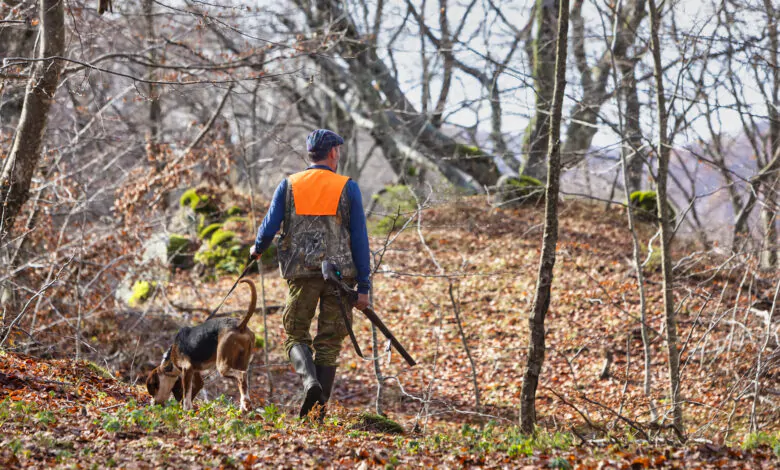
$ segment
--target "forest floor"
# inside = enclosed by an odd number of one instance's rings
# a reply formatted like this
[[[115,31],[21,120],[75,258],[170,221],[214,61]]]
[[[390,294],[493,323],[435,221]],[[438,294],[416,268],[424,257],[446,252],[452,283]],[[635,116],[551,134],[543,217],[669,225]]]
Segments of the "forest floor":
[[[402,435],[366,423],[365,412],[375,410],[377,380],[373,362],[360,360],[346,341],[328,416],[322,425],[294,419],[300,395],[298,379],[283,359],[281,314],[275,308],[267,319],[269,360],[260,349],[253,360],[251,397],[255,411],[241,416],[234,406],[235,386],[212,375],[196,411],[185,413],[177,406],[151,407],[142,380],[168,346],[178,326],[199,323],[235,281],[228,275],[211,284],[193,282],[186,273],[176,277],[153,305],[190,305],[177,319],[154,311],[120,312],[100,318],[84,336],[94,342],[94,347],[115,358],[106,369],[91,362],[26,356],[11,349],[0,353],[0,467],[125,468],[272,467],[458,467],[468,466],[538,468],[774,468],[780,465],[780,412],[765,391],[754,408],[755,362],[760,351],[763,363],[775,364],[776,341],[763,351],[765,325],[759,315],[750,314],[771,299],[776,275],[752,275],[749,292],[738,294],[745,267],[677,241],[675,298],[678,306],[686,442],[680,442],[670,422],[658,251],[647,253],[647,316],[651,329],[650,396],[643,392],[644,367],[636,277],[631,263],[631,244],[623,210],[578,202],[561,203],[560,234],[552,300],[547,318],[547,352],[537,397],[538,433],[524,437],[516,427],[528,336],[527,316],[534,291],[542,230],[540,208],[492,210],[482,198],[467,198],[422,211],[399,237],[392,236],[375,278],[373,300],[377,312],[420,364],[410,369],[396,353],[387,358],[381,338],[378,352],[372,352],[370,324],[356,312],[355,331],[367,357],[381,354],[382,411],[404,428]],[[283,305],[286,284],[270,271],[263,282],[268,306]],[[248,291],[237,289],[222,311],[240,311],[248,301]],[[777,368],[769,368],[760,378],[761,390],[775,391]],[[262,333],[263,316],[255,315],[249,327]],[[647,225],[639,233],[645,248],[653,232]],[[377,234],[371,241],[375,251],[389,238]],[[609,372],[602,375],[606,356],[612,358]],[[749,433],[751,416],[761,432]]]

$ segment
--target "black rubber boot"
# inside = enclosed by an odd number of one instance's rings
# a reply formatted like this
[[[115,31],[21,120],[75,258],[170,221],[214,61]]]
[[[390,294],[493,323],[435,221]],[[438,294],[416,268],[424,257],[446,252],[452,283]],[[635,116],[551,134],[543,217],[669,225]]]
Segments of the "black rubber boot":
[[[317,378],[322,387],[322,391],[321,398],[319,402],[322,407],[320,414],[320,421],[324,420],[325,412],[325,406],[329,400],[335,380],[336,366],[328,366],[316,365],[316,370]]]
[[[306,417],[313,406],[322,400],[322,387],[317,378],[317,371],[314,364],[311,351],[305,344],[295,344],[290,350],[289,355],[290,361],[303,382],[304,394],[304,399],[299,414],[300,418]]]

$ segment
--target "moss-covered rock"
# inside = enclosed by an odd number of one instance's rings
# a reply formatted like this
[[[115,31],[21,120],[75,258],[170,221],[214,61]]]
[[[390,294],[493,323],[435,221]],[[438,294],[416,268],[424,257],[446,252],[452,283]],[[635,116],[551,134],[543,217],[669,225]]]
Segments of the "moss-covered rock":
[[[658,199],[656,191],[636,191],[630,194],[629,204],[636,209],[635,214],[639,220],[656,223],[658,222]],[[676,212],[672,206],[667,203],[670,214],[670,219],[673,220],[676,218]]]
[[[411,188],[406,185],[388,185],[376,194],[372,196],[376,201],[375,205],[384,216],[372,226],[372,232],[378,235],[385,235],[394,230],[401,228],[406,220],[405,214],[415,211],[417,208],[417,202]],[[401,216],[397,217],[400,211]]]
[[[200,201],[200,197],[197,193],[196,189],[192,188],[184,192],[180,198],[179,202],[181,207],[188,207],[194,210],[197,206]]]
[[[156,287],[157,283],[153,281],[151,282],[143,280],[135,282],[132,288],[132,294],[127,303],[132,307],[136,307],[142,304],[148,300],[153,292],[153,288]]]
[[[499,178],[494,189],[494,200],[493,204],[498,207],[515,207],[523,205],[534,205],[543,201],[545,194],[545,187],[543,183],[537,179],[526,175],[504,175]]]
[[[351,425],[352,429],[363,431],[384,433],[391,434],[403,434],[405,431],[401,425],[385,416],[374,413],[364,412],[358,416],[356,421]]]
[[[214,231],[209,240],[209,246],[213,248],[218,246],[225,245],[234,240],[236,236],[235,232],[228,230],[218,229]]]
[[[238,216],[243,215],[243,211],[240,207],[236,206],[232,206],[227,210],[226,214],[229,216]]]
[[[203,228],[199,231],[198,236],[201,239],[209,239],[215,232],[223,227],[223,223],[217,222],[218,223],[213,223]]]
[[[168,238],[167,251],[167,258],[170,266],[182,269],[188,269],[192,267],[194,263],[192,252],[192,242],[188,237],[178,234],[170,234]]]
[[[457,151],[459,155],[470,156],[482,156],[487,155],[486,153],[476,146],[461,144],[457,144]]]
[[[191,188],[184,192],[180,198],[179,202],[182,207],[187,207],[196,212],[202,214],[214,214],[219,212],[219,200],[214,194],[210,194],[207,189],[203,189]]]

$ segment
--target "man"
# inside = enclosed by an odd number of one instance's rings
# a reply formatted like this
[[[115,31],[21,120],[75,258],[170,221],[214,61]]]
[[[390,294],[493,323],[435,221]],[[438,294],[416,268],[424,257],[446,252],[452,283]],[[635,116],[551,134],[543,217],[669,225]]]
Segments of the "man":
[[[361,310],[368,305],[370,258],[365,217],[360,190],[357,184],[349,178],[336,173],[344,141],[338,134],[326,129],[317,129],[307,137],[308,158],[312,164],[304,171],[291,175],[280,183],[276,190],[268,212],[261,225],[250,255],[256,259],[269,246],[278,230],[283,227],[277,248],[281,274],[287,281],[289,289],[283,320],[286,335],[285,348],[290,360],[303,382],[305,396],[298,416],[305,417],[316,403],[327,404],[334,382],[338,358],[342,343],[348,332],[342,316],[336,291],[324,281],[321,270],[322,261],[326,259],[335,263],[339,268],[345,281],[352,286],[357,282],[359,296],[355,306]],[[312,341],[309,330],[318,302],[320,306],[316,335]],[[345,307],[351,322],[352,305],[346,304]]]

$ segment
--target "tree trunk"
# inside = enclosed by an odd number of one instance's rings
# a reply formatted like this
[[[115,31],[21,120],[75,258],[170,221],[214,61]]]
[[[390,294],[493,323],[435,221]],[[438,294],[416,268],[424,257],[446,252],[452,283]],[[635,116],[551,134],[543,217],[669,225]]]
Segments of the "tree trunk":
[[[559,191],[560,165],[560,131],[562,107],[565,85],[569,7],[569,0],[560,0],[558,12],[558,25],[557,46],[554,75],[554,89],[550,119],[548,149],[549,147],[545,211],[545,223],[541,256],[534,299],[532,306],[532,314],[529,319],[530,335],[530,344],[527,363],[521,393],[520,423],[522,432],[528,434],[533,433],[536,421],[535,396],[545,354],[545,339],[544,322],[550,303],[558,233],[558,224],[557,207]]]
[[[28,197],[32,177],[38,164],[49,111],[58,85],[62,64],[60,60],[53,59],[37,62],[27,88],[22,111],[10,153],[3,163],[0,179],[0,199],[4,205],[0,216],[0,241],[9,234],[16,218]],[[40,0],[40,22],[41,40],[39,57],[44,58],[63,55],[65,42],[64,15],[64,3],[60,0]]]
[[[768,20],[767,28],[771,47],[768,52],[771,69],[772,83],[770,90],[771,94],[771,103],[768,103],[769,133],[768,139],[769,155],[769,161],[780,156],[780,62],[778,58],[780,51],[780,40],[778,32],[777,15],[771,0],[763,0]],[[778,264],[778,240],[777,219],[778,201],[777,193],[780,188],[780,176],[774,176],[765,188],[764,195],[764,204],[761,215],[762,220],[764,240],[761,259],[761,268],[769,270],[776,268]]]
[[[593,67],[588,62],[585,46],[588,36],[585,29],[585,22],[582,15],[583,0],[576,0],[571,12],[571,19],[573,31],[573,54],[580,74],[583,96],[572,111],[562,152],[562,166],[566,168],[573,167],[586,157],[590,149],[592,141],[598,130],[598,120],[601,107],[611,95],[606,89],[614,60],[620,65],[621,73],[626,74],[626,66],[633,70],[635,59],[628,56],[629,48],[634,44],[638,27],[645,15],[645,0],[627,0],[624,8],[618,8],[613,17],[613,41]]]
[[[672,265],[670,247],[673,231],[670,220],[669,205],[667,201],[667,182],[669,163],[669,143],[667,137],[668,118],[664,93],[663,70],[661,59],[661,49],[659,41],[660,15],[660,9],[656,5],[655,0],[649,0],[651,19],[651,45],[653,58],[656,89],[658,131],[657,153],[658,157],[658,172],[657,183],[658,213],[661,229],[661,244],[664,306],[666,339],[668,354],[668,365],[673,423],[677,430],[679,435],[684,435],[682,408],[680,397],[679,357],[675,305],[674,307],[673,291]]]
[[[149,83],[147,88],[149,104],[149,137],[148,139],[152,152],[156,152],[161,130],[161,122],[162,118],[160,101],[155,84]],[[155,35],[155,28],[153,12],[153,0],[143,0],[143,12],[145,19],[145,30],[146,40],[150,48],[148,55],[149,62],[154,65],[157,61],[157,53],[153,46]],[[154,77],[154,66],[149,66],[147,72],[147,78],[152,81]]]
[[[388,122],[394,135],[392,139],[383,137],[381,144],[395,140],[395,134],[405,135],[407,142],[413,142],[425,149],[426,156],[437,165],[443,162],[468,175],[482,185],[493,186],[497,181],[500,173],[492,155],[479,152],[475,154],[466,146],[461,144],[442,132],[429,122],[428,117],[418,112],[403,92],[395,75],[379,57],[375,46],[360,33],[349,12],[344,9],[343,3],[335,0],[321,0],[316,2],[317,15],[312,15],[310,10],[301,5],[301,11],[307,15],[310,27],[315,29],[324,27],[326,21],[333,21],[327,26],[331,30],[344,36],[337,49],[343,60],[348,64],[350,76],[361,89],[357,91],[362,97],[376,95],[380,90],[386,99],[380,100],[380,106],[374,106],[364,101],[362,107],[372,114],[372,118],[382,110],[387,116],[381,119]],[[456,174],[443,173],[445,177],[458,187],[463,187],[463,179]],[[396,154],[395,149],[382,147],[386,154]],[[321,64],[327,59],[323,57],[314,57]]]
[[[533,66],[534,90],[536,94],[535,107],[535,114],[526,131],[523,147],[526,154],[526,163],[523,170],[523,174],[542,180],[546,179],[546,171],[545,158],[548,153],[548,140],[550,133],[550,122],[555,80],[556,44],[556,20],[559,16],[559,4],[554,0],[537,0],[536,10],[538,27],[533,47]]]
[[[628,145],[623,145],[623,151],[626,161],[624,169],[626,173],[626,186],[628,195],[636,191],[641,190],[644,161],[643,154],[643,141],[640,123],[640,102],[638,96],[634,61],[624,62],[620,66],[622,87],[621,91],[625,100],[625,137]]]

